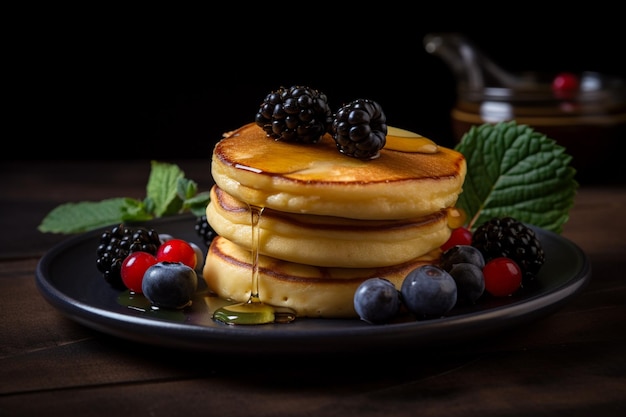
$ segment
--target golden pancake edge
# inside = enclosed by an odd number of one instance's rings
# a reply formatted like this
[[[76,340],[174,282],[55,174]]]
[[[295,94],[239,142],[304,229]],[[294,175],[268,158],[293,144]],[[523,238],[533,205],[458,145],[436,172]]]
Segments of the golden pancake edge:
[[[340,154],[330,134],[324,135],[318,143],[310,144],[283,142],[268,138],[263,130],[253,122],[229,133],[215,145],[212,157],[211,170],[214,181],[223,190],[237,199],[246,203],[279,211],[372,220],[419,218],[453,206],[461,193],[467,167],[465,158],[459,152],[443,147],[434,153],[404,152],[382,148],[379,158],[364,161]]]
[[[447,209],[416,219],[382,220],[365,220],[280,212],[272,209],[264,209],[258,223],[259,231],[259,253],[265,255],[288,261],[319,266],[336,267],[359,267],[363,268],[394,265],[409,261],[440,247],[449,238],[451,231],[447,222]],[[250,211],[247,205],[214,186],[211,191],[209,204],[206,211],[208,221],[216,233],[251,251],[252,235],[252,224]]]

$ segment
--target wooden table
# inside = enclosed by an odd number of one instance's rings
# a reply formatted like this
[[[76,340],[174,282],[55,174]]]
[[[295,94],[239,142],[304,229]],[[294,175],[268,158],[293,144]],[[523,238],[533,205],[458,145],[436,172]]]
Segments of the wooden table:
[[[1,163],[0,175],[0,416],[64,415],[99,416],[213,415],[228,416],[436,416],[619,416],[626,408],[626,186],[581,185],[563,235],[584,250],[592,264],[592,279],[587,287],[560,309],[538,321],[468,343],[395,355],[363,355],[317,358],[312,355],[261,360],[254,356],[213,355],[149,346],[104,334],[72,321],[47,302],[36,288],[35,268],[45,252],[68,236],[38,233],[36,226],[49,211],[60,203],[125,196],[143,198],[149,171],[149,161],[17,161]],[[184,160],[175,162],[205,190],[211,185],[208,160]]]

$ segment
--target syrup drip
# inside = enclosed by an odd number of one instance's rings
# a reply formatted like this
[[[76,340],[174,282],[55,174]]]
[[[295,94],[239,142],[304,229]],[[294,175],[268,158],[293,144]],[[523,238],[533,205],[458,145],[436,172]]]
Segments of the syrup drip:
[[[213,315],[214,319],[223,323],[232,325],[239,324],[247,324],[288,323],[293,321],[296,317],[295,312],[289,308],[277,307],[262,302],[259,291],[259,267],[258,263],[260,239],[260,231],[259,222],[264,208],[250,205],[249,210],[251,215],[252,239],[251,252],[252,260],[251,292],[248,300],[245,302],[224,306],[216,310]]]

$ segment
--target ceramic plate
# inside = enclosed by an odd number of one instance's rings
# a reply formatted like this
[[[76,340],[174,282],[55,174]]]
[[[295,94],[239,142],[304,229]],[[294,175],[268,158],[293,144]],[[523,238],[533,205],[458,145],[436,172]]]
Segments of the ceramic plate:
[[[586,255],[577,245],[557,234],[539,229],[535,229],[546,253],[546,260],[533,288],[526,288],[514,296],[501,299],[480,302],[475,306],[463,310],[455,309],[446,318],[418,321],[408,318],[387,325],[372,325],[357,319],[316,319],[300,318],[289,324],[275,324],[252,326],[228,326],[211,319],[211,304],[215,301],[203,287],[189,308],[179,311],[155,311],[146,306],[143,296],[133,298],[128,292],[115,289],[108,285],[96,268],[96,250],[102,230],[90,232],[72,237],[52,248],[39,261],[36,273],[36,282],[44,298],[66,316],[86,326],[108,334],[151,345],[220,353],[262,353],[279,354],[361,352],[389,349],[397,350],[455,343],[516,326],[552,313],[583,289],[591,277],[591,265]],[[193,242],[203,247],[194,229],[195,218],[186,216],[161,219],[151,224],[159,233],[164,233]]]

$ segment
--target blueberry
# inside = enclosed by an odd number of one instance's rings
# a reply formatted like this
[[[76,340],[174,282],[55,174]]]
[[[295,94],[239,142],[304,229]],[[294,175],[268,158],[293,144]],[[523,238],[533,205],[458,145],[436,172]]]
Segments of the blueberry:
[[[180,309],[189,305],[193,296],[197,289],[198,281],[197,273],[190,267],[180,262],[160,262],[153,265],[147,269],[144,275],[142,283],[142,291],[145,297],[156,307],[175,309]]]
[[[469,305],[474,304],[483,293],[485,289],[485,282],[482,268],[470,263],[458,263],[453,265],[449,272],[457,284],[458,300],[459,304],[463,303]]]
[[[455,305],[457,301],[457,287],[455,282],[451,275],[446,271],[439,267],[434,265],[425,265],[415,269],[408,274],[403,281],[400,290],[403,302],[407,309],[419,318],[441,317],[450,311]]]
[[[456,245],[442,253],[440,263],[441,268],[449,272],[452,268],[454,264],[463,263],[471,263],[482,269],[485,265],[485,261],[482,253],[476,247],[469,245]]]
[[[389,321],[398,314],[400,306],[400,295],[393,283],[386,279],[377,277],[365,280],[359,286],[355,292],[354,297],[354,308],[362,320],[374,324],[382,324]]]

